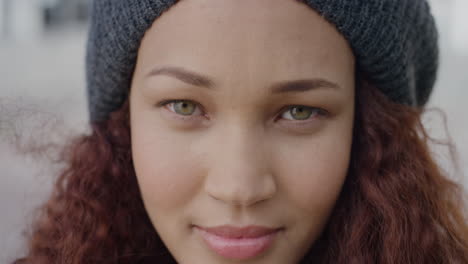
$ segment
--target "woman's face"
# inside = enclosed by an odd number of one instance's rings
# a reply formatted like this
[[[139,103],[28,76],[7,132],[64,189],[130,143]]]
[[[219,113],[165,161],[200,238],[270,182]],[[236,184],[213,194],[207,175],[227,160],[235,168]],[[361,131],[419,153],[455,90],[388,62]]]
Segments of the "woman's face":
[[[132,83],[130,99],[132,150],[135,168],[145,207],[156,230],[178,263],[187,264],[242,263],[298,263],[322,232],[337,199],[347,174],[351,148],[354,110],[354,57],[348,44],[335,28],[305,4],[295,1],[273,0],[239,1],[225,0],[181,1],[157,19],[142,41]]]

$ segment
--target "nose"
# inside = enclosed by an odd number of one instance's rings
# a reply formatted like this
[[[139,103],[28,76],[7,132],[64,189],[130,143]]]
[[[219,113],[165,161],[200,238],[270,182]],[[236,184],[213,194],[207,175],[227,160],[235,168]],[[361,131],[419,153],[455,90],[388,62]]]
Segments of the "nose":
[[[261,140],[262,135],[254,136],[255,133],[239,127],[229,129],[221,137],[219,142],[212,153],[210,163],[210,169],[204,183],[204,188],[206,193],[213,198],[228,204],[240,206],[249,206],[269,199],[274,196],[277,190],[277,186],[269,165],[268,150],[264,148],[265,142]]]

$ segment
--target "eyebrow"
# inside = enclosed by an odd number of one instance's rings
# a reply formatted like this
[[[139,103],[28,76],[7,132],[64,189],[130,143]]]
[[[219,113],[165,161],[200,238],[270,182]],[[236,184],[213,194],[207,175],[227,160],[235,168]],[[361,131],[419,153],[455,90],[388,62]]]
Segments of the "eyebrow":
[[[147,75],[147,77],[151,76],[164,75],[173,77],[179,80],[194,86],[210,89],[215,89],[216,83],[207,76],[187,70],[181,67],[171,66],[163,66],[161,67],[157,67],[151,70]],[[339,85],[331,81],[321,78],[315,78],[311,79],[306,79],[282,81],[274,84],[270,87],[271,93],[276,94],[293,93],[304,92],[321,88],[340,89]]]

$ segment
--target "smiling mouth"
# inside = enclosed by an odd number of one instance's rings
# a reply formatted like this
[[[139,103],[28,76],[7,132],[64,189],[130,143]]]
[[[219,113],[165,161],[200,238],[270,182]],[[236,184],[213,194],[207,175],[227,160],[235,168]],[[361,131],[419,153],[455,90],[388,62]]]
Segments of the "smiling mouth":
[[[283,228],[270,228],[258,226],[237,227],[229,226],[221,226],[210,228],[208,228],[197,226],[192,227],[196,233],[198,233],[210,249],[222,256],[230,259],[243,260],[255,257],[266,251],[273,243],[278,234]]]

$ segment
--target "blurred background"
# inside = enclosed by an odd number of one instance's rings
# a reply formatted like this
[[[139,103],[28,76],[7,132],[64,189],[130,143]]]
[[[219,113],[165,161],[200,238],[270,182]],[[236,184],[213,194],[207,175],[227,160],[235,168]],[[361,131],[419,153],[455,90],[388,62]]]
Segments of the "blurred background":
[[[8,263],[24,253],[24,243],[22,233],[27,227],[36,207],[44,201],[52,187],[53,174],[59,168],[48,163],[48,152],[41,152],[41,145],[27,145],[35,139],[44,142],[59,142],[64,138],[86,131],[87,116],[85,90],[84,59],[87,24],[89,0],[0,0],[0,201],[0,263]],[[468,189],[468,178],[460,178],[468,173],[468,71],[468,0],[430,0],[440,33],[441,57],[440,69],[437,82],[428,107],[441,109],[446,115],[446,120],[435,111],[430,111],[425,117],[425,124],[433,137],[445,142],[449,137],[444,127],[445,121],[449,133],[458,151],[459,163],[458,171],[449,161],[451,152],[447,148],[433,145],[434,154],[444,168]],[[36,154],[24,155],[25,147],[32,147],[37,150]]]

